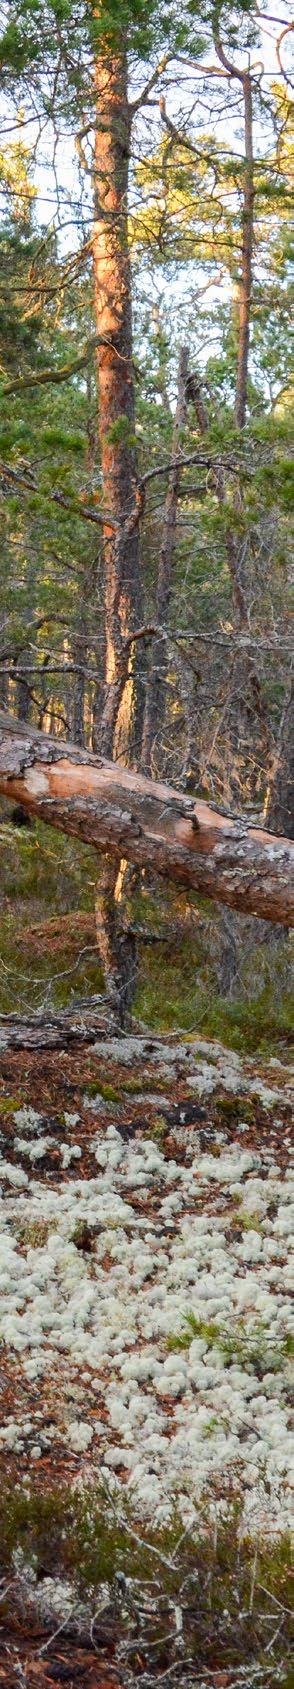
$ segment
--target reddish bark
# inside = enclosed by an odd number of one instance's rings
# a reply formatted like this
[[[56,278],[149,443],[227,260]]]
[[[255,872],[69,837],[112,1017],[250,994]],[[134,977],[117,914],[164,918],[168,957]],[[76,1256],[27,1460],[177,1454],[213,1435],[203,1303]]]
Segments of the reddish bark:
[[[119,860],[123,857],[140,867],[150,865],[155,872],[199,891],[245,913],[251,913],[288,928],[294,924],[294,843],[217,814],[201,801],[195,803],[169,786],[151,781],[115,764],[98,759],[76,746],[52,739],[16,722],[8,716],[0,715],[0,791],[55,827],[80,837]]]
[[[134,443],[135,414],[130,263],[128,240],[128,181],[131,120],[128,99],[126,58],[123,49],[116,52],[109,46],[97,57],[95,71],[96,115],[94,188],[95,198],[93,244],[96,319],[100,449],[105,517],[104,529],[105,631],[106,648],[105,691],[98,737],[101,754],[111,754],[120,711],[120,734],[125,755],[129,747],[130,724],[135,709],[135,693],[131,677],[136,655],[124,643],[141,616],[138,526],[136,500],[136,459]]]

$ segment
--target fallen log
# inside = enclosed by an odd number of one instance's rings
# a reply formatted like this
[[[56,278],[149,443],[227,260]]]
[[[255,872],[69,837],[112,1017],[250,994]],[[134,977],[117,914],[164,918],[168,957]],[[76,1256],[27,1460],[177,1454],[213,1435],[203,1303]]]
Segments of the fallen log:
[[[276,836],[219,814],[202,801],[193,799],[162,783],[156,783],[116,764],[95,757],[81,747],[48,736],[0,712],[0,792],[49,824],[88,843],[120,860],[124,858],[141,867],[151,867],[156,873],[240,911],[289,928],[294,925],[294,844],[288,839]]]
[[[109,1004],[101,995],[88,1000],[83,1000],[65,1010],[40,1011],[25,1015],[0,1015],[0,1059],[6,1051],[25,1048],[27,1050],[49,1049],[70,1050],[80,1044],[90,1046],[96,1042],[98,1038],[108,1037],[121,1031]]]

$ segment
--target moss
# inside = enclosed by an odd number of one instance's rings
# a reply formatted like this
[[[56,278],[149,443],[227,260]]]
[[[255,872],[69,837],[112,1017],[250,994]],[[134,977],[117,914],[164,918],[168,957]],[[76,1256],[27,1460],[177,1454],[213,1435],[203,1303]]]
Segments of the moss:
[[[260,1100],[257,1096],[254,1100],[245,1099],[243,1095],[239,1097],[235,1095],[218,1098],[216,1104],[216,1109],[223,1119],[229,1123],[235,1120],[241,1120],[249,1124],[254,1122],[256,1115],[256,1107],[258,1103],[260,1108]]]
[[[240,1107],[238,1098],[229,1096],[230,1097],[223,1097],[217,1100],[217,1112],[228,1122],[239,1118],[239,1111]]]
[[[150,1093],[150,1076],[142,1077],[138,1075],[138,1077],[130,1078],[126,1079],[122,1077],[121,1084],[121,1091],[128,1096]],[[156,1076],[156,1092],[164,1091],[164,1082]]]
[[[285,1356],[291,1359],[294,1357],[294,1335],[288,1332],[283,1340],[283,1348]]]
[[[251,1100],[242,1098],[240,1101],[240,1116],[245,1123],[250,1124],[254,1123],[256,1116],[256,1101]],[[258,1103],[260,1108],[260,1097]]]
[[[98,1095],[101,1095],[101,1091],[97,1081],[93,1080],[86,1080],[86,1088],[87,1094],[90,1098],[94,1098]]]
[[[162,1143],[168,1129],[168,1124],[166,1119],[163,1115],[159,1114],[154,1117],[152,1122],[148,1127],[148,1134],[150,1138],[154,1139],[155,1142]]]
[[[259,1233],[262,1233],[262,1222],[259,1214],[257,1213],[247,1214],[244,1210],[240,1215],[240,1223],[244,1232],[253,1230]]]
[[[207,1422],[203,1430],[203,1435],[205,1439],[209,1439],[210,1437],[214,1435],[219,1426],[220,1420],[218,1415],[212,1414],[210,1418]],[[224,1423],[223,1418],[221,1423]]]
[[[119,1090],[112,1084],[108,1082],[104,1083],[104,1082],[99,1085],[99,1092],[102,1098],[106,1102],[110,1102],[117,1103],[121,1101],[121,1094]]]
[[[86,1091],[88,1096],[93,1099],[99,1097],[106,1102],[117,1103],[121,1102],[121,1091],[110,1082],[95,1079],[86,1080]]]
[[[0,1117],[4,1118],[8,1118],[16,1112],[22,1105],[23,1098],[19,1095],[14,1097],[0,1099]]]

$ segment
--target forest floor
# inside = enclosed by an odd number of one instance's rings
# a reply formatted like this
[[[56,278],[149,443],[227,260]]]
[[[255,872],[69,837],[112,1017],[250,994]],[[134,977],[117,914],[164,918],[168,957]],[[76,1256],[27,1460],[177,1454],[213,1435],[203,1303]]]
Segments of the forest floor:
[[[32,1048],[13,1048],[13,1028],[1,1021],[0,1131],[1,1135],[1,1418],[0,1449],[3,1595],[0,1640],[0,1679],[8,1688],[67,1683],[89,1689],[121,1689],[133,1682],[233,1689],[238,1685],[288,1684],[288,1538],[291,1504],[290,1366],[293,1347],[289,1253],[291,1222],[291,1070],[286,1060],[245,1058],[200,1038],[115,1033],[101,1011],[91,1042],[67,1041],[64,1048]],[[108,1520],[96,1560],[93,1547],[98,1494]],[[200,1578],[206,1566],[199,1613],[194,1600],[183,1604],[183,1585]],[[88,1534],[79,1515],[87,1497]],[[78,1037],[83,1014],[71,1013]],[[154,1555],[161,1586],[154,1586]]]

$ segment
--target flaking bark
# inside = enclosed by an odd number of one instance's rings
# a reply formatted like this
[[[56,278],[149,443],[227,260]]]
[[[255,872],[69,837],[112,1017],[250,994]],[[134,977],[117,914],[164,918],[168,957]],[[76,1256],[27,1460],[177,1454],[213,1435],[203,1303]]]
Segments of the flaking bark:
[[[131,740],[133,753],[138,743],[138,722],[137,649],[125,641],[141,620],[141,606],[138,516],[136,497],[137,474],[134,438],[135,416],[130,260],[128,240],[128,186],[131,116],[128,102],[127,65],[123,48],[117,54],[110,46],[97,57],[95,71],[96,117],[95,142],[93,255],[97,336],[97,369],[101,463],[104,508],[113,520],[104,522],[104,587],[106,652],[104,697],[97,738],[97,748],[104,755],[121,754],[128,760]]]
[[[0,715],[0,791],[52,825],[70,834],[76,835],[118,860],[124,858],[141,867],[149,866],[160,875],[199,891],[233,908],[288,927],[294,925],[294,848],[291,842],[219,815],[200,800],[196,802],[163,783],[157,784],[118,765],[94,757],[77,746],[53,739],[17,723],[10,716]]]

